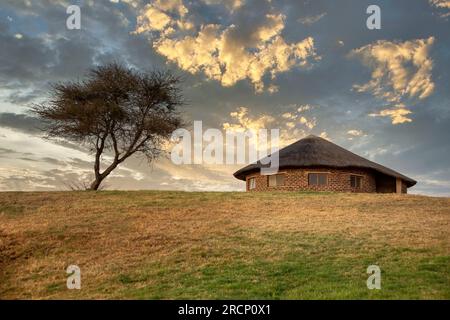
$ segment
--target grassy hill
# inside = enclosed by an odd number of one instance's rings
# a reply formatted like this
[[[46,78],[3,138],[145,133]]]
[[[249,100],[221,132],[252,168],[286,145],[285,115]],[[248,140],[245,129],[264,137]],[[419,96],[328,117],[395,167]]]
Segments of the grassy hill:
[[[450,199],[406,195],[287,193],[197,193],[148,191],[136,192],[97,192],[0,193],[0,298],[77,298],[118,298],[173,299],[182,298],[330,299],[427,298],[450,299]],[[66,285],[66,267],[73,263],[81,268],[81,290],[67,290]],[[382,269],[382,290],[368,290],[366,268],[374,263]]]

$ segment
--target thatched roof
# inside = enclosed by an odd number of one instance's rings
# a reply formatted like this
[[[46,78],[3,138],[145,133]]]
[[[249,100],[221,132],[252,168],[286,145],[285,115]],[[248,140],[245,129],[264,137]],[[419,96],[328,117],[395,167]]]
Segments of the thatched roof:
[[[405,181],[408,187],[415,185],[416,181],[393,170],[359,156],[325,139],[312,135],[310,135],[286,147],[279,150],[279,168],[321,167],[344,168],[357,168],[370,169],[382,174],[396,178],[400,178]],[[234,176],[239,179],[244,180],[247,174],[257,171],[262,167],[259,161],[243,168],[234,173]]]

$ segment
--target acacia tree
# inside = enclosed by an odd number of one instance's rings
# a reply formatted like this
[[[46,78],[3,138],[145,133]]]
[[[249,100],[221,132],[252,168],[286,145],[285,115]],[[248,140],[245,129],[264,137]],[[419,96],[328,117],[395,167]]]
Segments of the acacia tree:
[[[141,73],[115,63],[91,69],[84,80],[75,82],[59,83],[52,86],[49,100],[41,104],[33,105],[32,112],[44,122],[44,130],[48,138],[62,138],[85,145],[95,155],[94,170],[94,179],[90,185],[89,190],[98,190],[103,180],[120,164],[135,153],[143,154],[151,162],[161,154],[163,145],[170,137],[172,132],[184,125],[178,108],[183,105],[180,87],[180,79],[167,72],[154,71],[147,73]],[[104,154],[109,154],[114,158],[104,164]]]

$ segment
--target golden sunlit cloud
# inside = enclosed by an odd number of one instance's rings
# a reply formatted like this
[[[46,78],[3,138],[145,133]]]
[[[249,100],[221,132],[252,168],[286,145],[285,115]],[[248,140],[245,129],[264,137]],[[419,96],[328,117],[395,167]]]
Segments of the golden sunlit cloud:
[[[381,110],[379,113],[373,113],[369,114],[369,116],[376,117],[380,116],[383,117],[389,116],[392,120],[392,124],[400,124],[405,123],[412,122],[412,119],[408,118],[407,115],[412,113],[411,111],[406,108],[402,105],[400,105],[394,108]]]
[[[372,69],[371,79],[368,83],[361,85],[353,85],[358,92],[370,92],[376,97],[397,105],[395,108],[381,111],[377,116],[391,116],[393,124],[397,124],[412,121],[404,116],[411,113],[404,105],[404,100],[424,99],[431,95],[434,90],[434,84],[432,80],[431,74],[433,66],[433,62],[428,53],[434,42],[434,36],[427,39],[420,39],[402,42],[394,42],[382,40],[351,51],[350,56],[356,56],[362,59],[363,63]]]
[[[350,129],[352,130],[348,130],[347,133],[348,137],[347,138],[348,140],[352,140],[363,137],[368,136],[362,130],[356,129]]]
[[[430,5],[431,5],[436,8],[439,9],[443,10],[443,12],[441,12],[440,11],[439,16],[444,18],[450,16],[450,0],[429,0]]]
[[[324,131],[320,133],[319,136],[320,137],[327,140],[331,141],[333,140],[329,137],[327,132],[325,131]]]
[[[448,0],[429,0],[430,4],[439,8],[446,8],[450,9],[450,1]]]
[[[353,50],[352,54],[360,56],[365,64],[373,68],[371,81],[363,85],[356,85],[353,87],[360,92],[370,91],[376,96],[384,98],[390,102],[399,102],[404,97],[417,97],[421,99],[428,97],[434,91],[434,84],[431,78],[431,74],[433,62],[429,56],[429,51],[434,41],[433,37],[429,38],[403,42],[401,43],[386,41],[381,41]]]
[[[225,87],[233,86],[239,81],[247,79],[253,84],[256,92],[263,92],[265,88],[263,77],[269,73],[273,81],[279,73],[287,72],[295,67],[309,68],[312,62],[320,59],[315,50],[313,37],[308,37],[296,43],[287,43],[281,34],[285,24],[285,15],[278,13],[268,13],[262,18],[262,22],[255,25],[246,39],[242,38],[242,31],[238,25],[200,24],[193,21],[188,10],[181,0],[158,0],[143,7],[137,19],[136,33],[150,32],[154,49],[169,61],[175,63],[182,69],[193,74],[201,72],[209,79],[218,81]],[[267,91],[272,94],[278,91],[278,87],[273,84],[269,84]],[[233,10],[238,10],[242,2],[234,1]],[[210,0],[205,3],[216,3]]]
[[[275,122],[275,118],[269,115],[264,114],[254,117],[249,116],[249,109],[245,107],[240,107],[235,110],[229,114],[233,122],[227,122],[223,123],[223,129],[232,131],[241,132],[248,130],[257,130],[266,128],[270,128]]]
[[[317,123],[316,117],[302,113],[311,109],[309,105],[302,106],[301,106],[290,112],[283,113],[280,118],[279,116],[266,114],[252,115],[247,107],[240,107],[230,113],[230,121],[223,123],[223,129],[226,130],[238,132],[243,132],[248,130],[252,130],[256,131],[260,129],[280,129],[280,148],[294,142],[310,133],[312,129],[316,127]]]

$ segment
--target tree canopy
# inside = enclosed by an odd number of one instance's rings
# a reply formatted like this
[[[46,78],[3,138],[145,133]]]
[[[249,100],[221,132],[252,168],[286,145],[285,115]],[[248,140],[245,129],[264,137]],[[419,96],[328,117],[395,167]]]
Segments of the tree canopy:
[[[170,137],[173,131],[181,127],[183,122],[179,109],[184,103],[181,93],[180,84],[180,79],[165,71],[154,71],[146,73],[139,72],[116,63],[100,66],[90,70],[84,80],[53,84],[48,101],[33,106],[32,110],[44,123],[44,130],[48,138],[62,138],[82,144],[88,147],[91,152],[95,154],[94,171],[95,177],[88,189],[97,190],[105,178],[121,163],[135,153],[141,153],[150,161],[156,159],[163,150],[162,146]],[[113,160],[105,164],[103,157],[106,153],[111,154]]]

